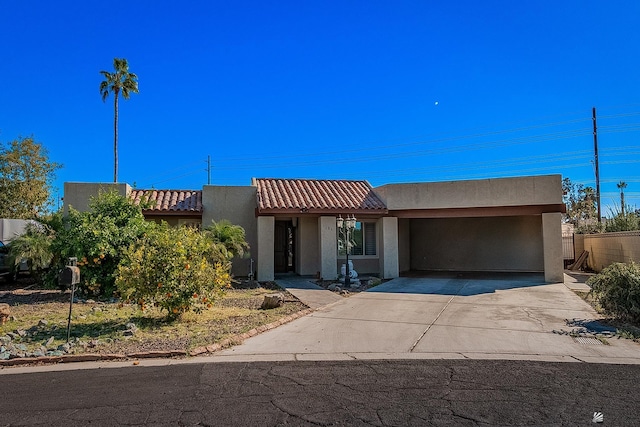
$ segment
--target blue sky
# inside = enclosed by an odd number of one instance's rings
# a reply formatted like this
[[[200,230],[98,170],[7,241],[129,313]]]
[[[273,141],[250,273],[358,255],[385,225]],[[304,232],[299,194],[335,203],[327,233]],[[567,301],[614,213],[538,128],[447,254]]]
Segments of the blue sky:
[[[626,200],[640,208],[640,12],[638,0],[604,1],[304,1],[134,1],[128,2],[3,0],[0,17],[0,143],[31,134],[49,150],[51,159],[63,164],[55,183],[61,193],[64,181],[110,182],[113,178],[113,99],[103,103],[99,95],[100,70],[112,70],[113,57],[125,57],[139,78],[140,93],[120,103],[119,146],[119,180],[142,188],[197,189],[207,183],[206,158],[212,156],[211,184],[248,186],[252,177],[367,179],[373,186],[395,182],[434,181],[558,173],[584,185],[594,185],[591,108],[597,107],[603,205],[620,200],[616,182],[626,181]]]

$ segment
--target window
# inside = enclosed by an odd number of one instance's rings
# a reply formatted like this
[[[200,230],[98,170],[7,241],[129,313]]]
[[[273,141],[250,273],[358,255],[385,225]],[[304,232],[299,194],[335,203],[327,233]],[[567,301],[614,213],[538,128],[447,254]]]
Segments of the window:
[[[376,256],[376,224],[372,222],[363,222],[357,221],[355,228],[350,234],[351,249],[350,254],[356,256],[361,255],[372,256]],[[342,231],[338,229],[338,252],[340,256],[344,256],[346,253],[340,234]]]

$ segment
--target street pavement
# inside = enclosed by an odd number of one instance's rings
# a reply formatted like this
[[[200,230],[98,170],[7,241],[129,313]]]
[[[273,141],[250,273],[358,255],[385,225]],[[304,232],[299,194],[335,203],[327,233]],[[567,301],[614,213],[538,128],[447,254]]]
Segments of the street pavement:
[[[331,298],[313,313],[288,324],[246,340],[243,344],[218,353],[213,357],[216,361],[394,359],[500,359],[611,363],[640,363],[640,345],[629,340],[615,338],[578,340],[564,332],[573,331],[577,325],[592,325],[600,316],[584,301],[571,290],[588,290],[583,281],[567,275],[567,283],[546,284],[540,275],[442,275],[404,277],[391,280],[368,291],[337,300],[332,292],[313,287],[307,279],[287,278],[287,289],[295,295],[301,287],[306,294],[315,294],[315,302],[323,295]],[[295,285],[296,280],[307,283]]]
[[[18,375],[0,375],[0,426],[281,426],[353,425],[358,426],[504,426],[524,425],[547,426],[591,426],[595,411],[603,413],[604,425],[629,426],[640,425],[640,365],[629,365],[490,360],[353,360],[349,361],[303,362],[190,363],[161,366],[129,366],[117,368],[34,373]]]

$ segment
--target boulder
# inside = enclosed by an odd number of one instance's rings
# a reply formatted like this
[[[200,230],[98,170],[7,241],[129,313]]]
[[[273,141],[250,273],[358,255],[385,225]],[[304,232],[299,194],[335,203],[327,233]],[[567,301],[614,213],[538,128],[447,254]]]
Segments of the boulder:
[[[261,304],[261,309],[271,309],[279,307],[284,303],[284,294],[280,293],[265,295],[262,305]]]

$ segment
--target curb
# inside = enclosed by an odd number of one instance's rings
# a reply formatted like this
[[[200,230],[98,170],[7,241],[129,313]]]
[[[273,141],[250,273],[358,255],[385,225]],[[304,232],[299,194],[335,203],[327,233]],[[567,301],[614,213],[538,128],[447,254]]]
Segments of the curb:
[[[4,360],[0,360],[0,369],[11,366],[17,366],[35,364],[47,364],[119,360],[128,359],[159,358],[186,357],[213,353],[235,345],[241,344],[244,340],[292,321],[312,313],[313,309],[309,308],[284,317],[266,325],[262,325],[247,332],[222,340],[221,342],[205,346],[198,347],[188,352],[183,350],[155,351],[140,352],[123,354],[105,354],[89,353],[73,355],[33,357],[29,358],[19,358]]]

